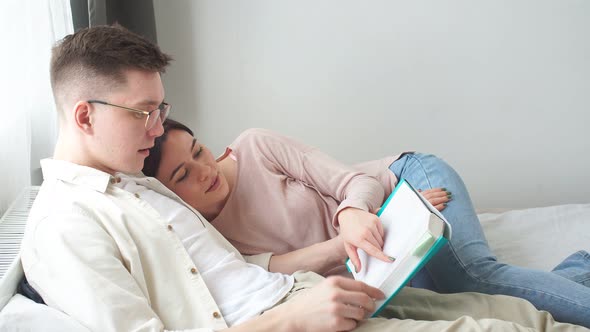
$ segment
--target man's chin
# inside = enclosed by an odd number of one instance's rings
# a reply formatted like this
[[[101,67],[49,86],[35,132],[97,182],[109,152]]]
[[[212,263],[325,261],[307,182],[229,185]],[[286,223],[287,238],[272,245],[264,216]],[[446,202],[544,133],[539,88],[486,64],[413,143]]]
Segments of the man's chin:
[[[141,173],[144,164],[143,159],[140,161],[134,161],[133,166],[131,166],[132,164],[130,163],[126,165],[128,167],[122,167],[120,172],[127,174],[137,174]]]

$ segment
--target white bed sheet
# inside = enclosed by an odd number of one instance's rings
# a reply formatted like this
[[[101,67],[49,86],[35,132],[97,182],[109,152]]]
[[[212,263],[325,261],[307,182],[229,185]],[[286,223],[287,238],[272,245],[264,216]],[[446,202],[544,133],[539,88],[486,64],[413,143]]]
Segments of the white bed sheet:
[[[565,258],[576,251],[583,250],[590,252],[590,204],[572,204],[519,210],[512,210],[502,213],[488,213],[478,214],[490,246],[501,262],[521,266],[550,271]]]
[[[566,257],[579,250],[585,250],[590,252],[590,204],[576,204],[518,210],[513,210],[500,213],[483,213],[479,216],[490,246],[501,262],[545,270],[550,270]],[[0,312],[0,331],[27,331],[46,330],[50,327],[57,331],[86,331],[83,327],[59,311],[36,303],[17,294],[8,303]],[[3,293],[15,291],[6,287],[14,288],[15,280],[1,280],[0,289],[5,288]],[[22,275],[22,267],[18,264],[18,273]]]

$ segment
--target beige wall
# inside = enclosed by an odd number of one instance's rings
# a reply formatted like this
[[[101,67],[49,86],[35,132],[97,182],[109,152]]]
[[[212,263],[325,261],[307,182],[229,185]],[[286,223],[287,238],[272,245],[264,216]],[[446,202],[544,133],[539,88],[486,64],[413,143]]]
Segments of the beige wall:
[[[164,50],[173,54],[176,60],[164,79],[174,117],[191,125],[216,154],[245,128],[267,127],[301,139],[346,162],[367,160],[406,150],[416,150],[438,154],[455,166],[463,176],[477,207],[528,207],[563,203],[590,202],[590,18],[590,1],[579,0],[463,1],[353,1],[349,0],[291,1],[268,0],[230,1],[154,0],[158,40]]]

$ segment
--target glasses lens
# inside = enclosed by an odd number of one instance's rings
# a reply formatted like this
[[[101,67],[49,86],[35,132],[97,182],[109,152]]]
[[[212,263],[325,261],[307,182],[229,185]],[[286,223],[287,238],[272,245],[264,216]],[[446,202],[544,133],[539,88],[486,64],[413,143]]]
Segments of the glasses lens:
[[[154,126],[160,117],[161,112],[160,109],[156,109],[148,115],[145,126],[147,130],[149,130],[154,127]]]
[[[160,108],[160,112],[159,116],[162,123],[164,123],[170,112],[171,107],[169,104],[163,103]]]
[[[170,105],[166,103],[162,103],[159,107],[150,114],[149,114],[147,119],[146,122],[146,129],[149,130],[154,127],[159,119],[162,124],[163,124],[167,117],[168,117],[171,107]]]

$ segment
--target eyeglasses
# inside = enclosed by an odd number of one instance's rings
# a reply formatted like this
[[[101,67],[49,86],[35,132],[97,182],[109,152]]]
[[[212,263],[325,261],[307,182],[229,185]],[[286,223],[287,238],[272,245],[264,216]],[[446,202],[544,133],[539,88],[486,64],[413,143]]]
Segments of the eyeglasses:
[[[145,125],[146,130],[150,130],[157,123],[158,117],[162,123],[165,121],[169,114],[170,113],[171,105],[167,103],[163,102],[159,105],[157,109],[150,111],[145,111],[133,108],[117,105],[98,100],[88,100],[87,102],[92,104],[93,103],[106,105],[121,108],[131,112],[135,113],[137,118],[142,118],[143,116],[147,116],[146,120]]]

